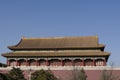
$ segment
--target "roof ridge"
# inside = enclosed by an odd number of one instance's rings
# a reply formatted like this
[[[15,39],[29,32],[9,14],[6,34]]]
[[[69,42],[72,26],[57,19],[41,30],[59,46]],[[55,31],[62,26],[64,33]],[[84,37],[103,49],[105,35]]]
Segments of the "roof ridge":
[[[54,39],[67,38],[86,38],[86,37],[90,38],[91,37],[98,38],[98,36],[66,36],[64,37],[22,37],[22,39]]]

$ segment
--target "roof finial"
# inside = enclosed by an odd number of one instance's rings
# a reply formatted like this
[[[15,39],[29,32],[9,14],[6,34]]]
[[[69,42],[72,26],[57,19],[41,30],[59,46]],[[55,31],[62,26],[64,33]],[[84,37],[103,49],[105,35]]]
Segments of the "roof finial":
[[[22,36],[22,39],[26,37],[24,36]]]
[[[97,37],[98,37],[98,34],[94,35]]]

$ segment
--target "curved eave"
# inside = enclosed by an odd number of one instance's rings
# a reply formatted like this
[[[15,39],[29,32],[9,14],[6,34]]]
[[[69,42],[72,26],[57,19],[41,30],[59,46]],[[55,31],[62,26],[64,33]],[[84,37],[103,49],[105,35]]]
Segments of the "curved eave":
[[[23,38],[17,43],[19,44],[11,46],[9,46],[7,47],[11,50],[14,50],[18,47],[16,46],[20,46],[18,45],[22,42]]]
[[[67,50],[74,49],[72,50],[77,49],[102,49],[100,50],[104,51],[105,45],[91,46],[87,46],[73,47],[62,47],[54,48],[56,47],[50,48],[46,48],[32,47],[17,47],[16,45],[14,46],[8,46],[9,49],[14,51],[15,50]]]
[[[12,57],[19,57],[17,58],[22,57],[105,57],[105,58],[107,62],[110,55],[110,53],[100,54],[88,54],[90,55],[86,54],[81,54],[83,55],[80,54],[76,54],[78,55],[74,54],[66,54],[65,56],[65,53],[61,54],[56,54],[58,53],[54,54],[44,54],[38,53],[40,54],[35,55],[35,53],[31,54],[32,53],[21,53],[23,54],[15,53],[5,53],[7,54],[3,54],[1,55],[7,58]]]
[[[7,57],[60,57],[58,56],[64,57],[68,56],[75,57],[79,57],[77,56],[82,57],[97,56],[95,57],[99,56],[103,56],[108,57],[110,56],[110,53],[104,52],[71,52],[73,53],[67,52],[53,52],[43,53],[45,52],[39,53],[34,53],[36,52],[29,53],[19,52],[21,53],[17,52],[19,53],[10,52],[12,53],[8,53],[2,54],[2,56]]]
[[[14,46],[9,46],[7,47],[11,50],[15,50],[16,49],[16,45],[12,45]]]

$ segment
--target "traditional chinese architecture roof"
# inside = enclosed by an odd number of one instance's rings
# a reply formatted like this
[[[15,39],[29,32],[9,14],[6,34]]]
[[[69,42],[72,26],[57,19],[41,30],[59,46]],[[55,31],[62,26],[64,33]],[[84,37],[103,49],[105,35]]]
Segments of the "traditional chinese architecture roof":
[[[106,59],[109,57],[110,53],[104,52],[104,49],[105,45],[101,44],[98,43],[98,37],[96,36],[87,36],[83,37],[60,37],[44,38],[22,38],[20,42],[16,45],[7,47],[12,50],[13,50],[13,52],[9,52],[9,53],[2,54],[2,56],[7,57],[64,57],[68,56],[73,57],[77,56],[80,57],[86,57],[84,56],[89,57],[89,56],[100,57],[106,57]]]
[[[106,45],[100,44],[98,42],[98,37],[96,36],[89,36],[85,37],[60,37],[44,38],[22,38],[20,42],[18,44],[13,46],[9,46],[8,48],[12,50],[45,50],[54,49],[52,50],[59,49],[76,49],[91,48],[99,48],[103,50],[105,46]]]

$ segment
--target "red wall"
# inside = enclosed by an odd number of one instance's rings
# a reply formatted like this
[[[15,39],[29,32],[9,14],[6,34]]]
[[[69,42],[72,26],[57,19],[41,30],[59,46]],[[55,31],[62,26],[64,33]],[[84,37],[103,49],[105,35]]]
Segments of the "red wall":
[[[62,80],[70,80],[71,79],[73,74],[71,73],[73,73],[72,70],[52,70],[53,73],[56,77],[61,79]],[[87,75],[87,80],[100,80],[101,72],[103,71],[99,70],[85,70],[85,71]],[[119,80],[120,78],[120,70],[112,70],[114,76],[119,76]],[[24,74],[26,79],[28,79],[29,71],[26,70],[22,73]],[[0,72],[5,73],[8,71],[6,70],[0,70]],[[33,70],[32,72],[34,72]]]

